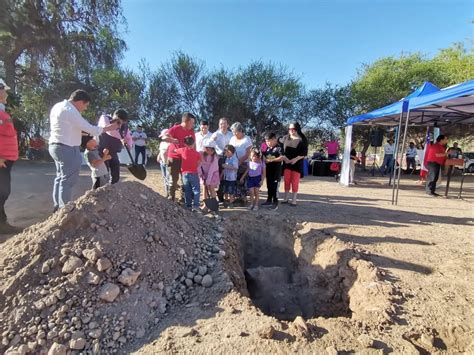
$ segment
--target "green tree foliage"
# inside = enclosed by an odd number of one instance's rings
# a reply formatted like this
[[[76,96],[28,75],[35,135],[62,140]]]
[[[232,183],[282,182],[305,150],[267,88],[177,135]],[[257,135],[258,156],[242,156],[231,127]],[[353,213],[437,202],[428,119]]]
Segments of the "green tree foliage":
[[[118,36],[117,25],[125,23],[121,11],[120,0],[108,0],[98,1],[92,0],[70,1],[38,0],[3,0],[0,18],[0,60],[4,63],[6,79],[14,88],[18,80],[24,77],[48,76],[53,68],[73,68],[79,78],[87,77],[91,69],[99,65],[116,65],[125,46],[125,42]]]

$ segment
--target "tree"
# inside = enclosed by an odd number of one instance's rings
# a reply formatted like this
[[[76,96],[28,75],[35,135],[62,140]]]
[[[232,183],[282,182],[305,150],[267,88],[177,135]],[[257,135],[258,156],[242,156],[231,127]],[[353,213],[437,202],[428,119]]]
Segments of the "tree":
[[[11,85],[14,91],[17,84],[17,73],[22,77],[36,78],[47,74],[54,68],[74,68],[77,77],[87,76],[89,69],[98,65],[116,65],[125,46],[125,42],[118,37],[117,24],[125,23],[121,11],[120,0],[109,0],[97,1],[93,0],[69,1],[41,0],[36,1],[30,0],[3,0],[0,16],[0,59],[3,63],[7,82]]]

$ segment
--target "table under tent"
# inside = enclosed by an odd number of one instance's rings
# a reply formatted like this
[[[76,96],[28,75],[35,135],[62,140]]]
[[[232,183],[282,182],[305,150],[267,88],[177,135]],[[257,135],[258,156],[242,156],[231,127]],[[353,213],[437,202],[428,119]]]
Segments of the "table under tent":
[[[345,146],[340,181],[341,185],[349,186],[350,153],[352,141],[352,131],[353,125],[378,125],[388,127],[399,127],[396,131],[394,163],[396,162],[400,153],[399,151],[405,147],[407,134],[408,126],[416,126],[439,127],[456,124],[474,124],[474,79],[463,83],[441,89],[430,83],[426,82],[412,93],[399,101],[367,113],[349,118],[346,123]],[[397,204],[401,169],[392,169],[393,181],[392,204]]]

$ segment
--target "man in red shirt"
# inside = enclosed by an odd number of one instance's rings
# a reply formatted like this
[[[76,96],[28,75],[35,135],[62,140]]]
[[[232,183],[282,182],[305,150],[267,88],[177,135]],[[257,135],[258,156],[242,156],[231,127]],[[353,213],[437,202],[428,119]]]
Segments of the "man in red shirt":
[[[169,182],[170,183],[169,190],[169,198],[174,201],[176,197],[176,191],[181,170],[181,156],[175,152],[177,148],[185,148],[184,138],[191,136],[195,142],[194,124],[195,120],[195,116],[189,112],[185,112],[182,117],[182,123],[174,126],[168,130],[167,134],[163,137],[163,141],[171,143],[168,149],[168,174],[171,178]]]
[[[429,148],[426,161],[428,170],[428,174],[425,189],[426,193],[430,196],[435,197],[440,195],[435,192],[436,188],[436,184],[441,170],[441,166],[444,165],[447,156],[445,147],[448,141],[447,137],[443,135],[439,135],[436,140],[436,143],[432,144]]]
[[[200,189],[200,182],[198,172],[198,168],[201,162],[201,154],[194,149],[195,141],[192,135],[184,138],[185,147],[176,149],[174,153],[181,158],[181,169],[182,177],[185,193],[185,201],[186,207],[195,211],[199,211]]]

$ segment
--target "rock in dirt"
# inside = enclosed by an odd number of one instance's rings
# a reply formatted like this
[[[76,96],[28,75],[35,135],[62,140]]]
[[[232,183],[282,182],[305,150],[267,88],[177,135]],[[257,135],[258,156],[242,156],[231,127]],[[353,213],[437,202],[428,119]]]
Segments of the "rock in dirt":
[[[99,259],[98,260],[96,264],[98,271],[101,272],[105,271],[111,268],[112,267],[112,263],[111,262],[108,258],[104,257],[103,257]]]
[[[135,271],[129,268],[125,268],[122,272],[118,279],[119,282],[126,286],[131,286],[135,284],[137,280],[141,273],[140,271]]]
[[[102,252],[96,248],[91,248],[93,249],[86,249],[82,251],[82,254],[85,258],[93,263],[95,263],[101,256],[102,258]]]
[[[374,340],[366,334],[361,334],[357,339],[360,344],[366,348],[370,348],[373,347],[374,343]]]
[[[103,286],[99,292],[99,298],[107,302],[113,302],[119,294],[120,292],[120,288],[116,285],[112,283],[108,283]]]
[[[274,335],[275,331],[274,327],[270,325],[259,330],[258,333],[259,337],[263,339],[272,339]]]
[[[304,337],[308,336],[309,332],[309,329],[305,321],[301,316],[297,316],[294,320],[292,324],[297,334],[302,336]]]
[[[77,269],[83,266],[83,262],[82,261],[79,257],[75,256],[70,256],[66,261],[63,266],[62,271],[63,274],[68,274],[73,272]]]
[[[69,345],[70,349],[77,350],[83,350],[86,344],[86,340],[83,338],[79,338],[77,339],[71,339]]]
[[[210,275],[206,275],[202,278],[201,285],[207,288],[212,286],[213,282],[213,280],[211,276]]]
[[[66,355],[67,353],[67,347],[64,345],[54,342],[50,348],[48,352],[48,355]]]

